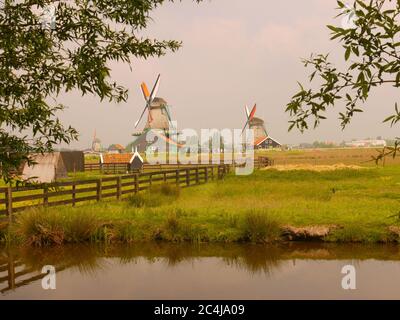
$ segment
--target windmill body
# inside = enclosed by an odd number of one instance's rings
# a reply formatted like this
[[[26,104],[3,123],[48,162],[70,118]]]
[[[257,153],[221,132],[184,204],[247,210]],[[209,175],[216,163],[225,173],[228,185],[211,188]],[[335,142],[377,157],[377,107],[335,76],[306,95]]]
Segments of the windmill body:
[[[153,129],[157,130],[161,130],[168,133],[170,126],[170,121],[168,107],[167,102],[162,98],[155,97],[149,108],[149,114],[146,125],[144,130]]]

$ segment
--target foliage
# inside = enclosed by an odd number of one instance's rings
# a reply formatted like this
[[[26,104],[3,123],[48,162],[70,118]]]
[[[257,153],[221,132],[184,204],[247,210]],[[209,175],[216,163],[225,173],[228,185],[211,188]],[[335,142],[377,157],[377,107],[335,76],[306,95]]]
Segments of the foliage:
[[[351,8],[347,6],[341,1],[337,1],[339,13],[338,17],[345,18],[352,14],[355,18],[351,25],[341,26],[328,26],[332,33],[331,41],[337,39],[343,45],[344,53],[344,58],[347,64],[347,70],[341,71],[329,61],[329,54],[312,54],[310,58],[303,61],[306,68],[311,66],[310,83],[319,83],[316,89],[306,89],[301,83],[299,92],[294,95],[288,104],[286,110],[294,118],[290,122],[289,131],[295,127],[302,131],[308,129],[312,120],[314,127],[318,126],[321,120],[326,119],[325,114],[329,108],[342,101],[345,105],[345,110],[339,113],[339,118],[343,129],[349,124],[353,116],[363,111],[363,105],[368,99],[373,88],[390,85],[396,88],[400,87],[400,26],[399,22],[400,10],[400,1],[390,0],[356,0]],[[400,121],[400,112],[396,102],[394,114],[382,120],[393,126]],[[399,142],[387,153],[394,157],[399,150]]]
[[[64,128],[57,115],[66,107],[56,100],[60,93],[76,91],[83,95],[92,94],[104,100],[120,102],[127,100],[127,90],[110,79],[109,61],[119,61],[130,64],[133,58],[145,58],[164,55],[168,50],[175,51],[180,47],[181,43],[177,41],[163,41],[139,36],[151,20],[150,13],[168,0],[56,0],[5,0],[0,10],[0,159],[3,177],[8,181],[12,178],[11,172],[25,161],[32,164],[28,154],[52,151],[54,145],[63,142],[68,143],[78,138],[77,130],[69,126]],[[55,11],[55,24],[45,22],[42,12],[52,6]]]

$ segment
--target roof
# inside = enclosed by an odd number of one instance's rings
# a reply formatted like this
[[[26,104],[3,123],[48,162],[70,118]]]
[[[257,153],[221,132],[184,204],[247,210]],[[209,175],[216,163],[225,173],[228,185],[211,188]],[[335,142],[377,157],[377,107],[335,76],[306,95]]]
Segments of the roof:
[[[125,147],[120,144],[113,144],[107,149],[110,150],[125,150]]]
[[[250,121],[250,125],[253,126],[263,126],[264,124],[264,120],[260,119],[262,118],[255,117]]]
[[[159,107],[164,105],[168,105],[167,104],[166,100],[160,97],[155,97],[152,102],[151,108],[152,107]]]
[[[261,138],[253,143],[255,144],[253,145],[258,146],[264,142],[269,139],[276,143],[280,145],[283,145],[275,139],[271,137],[263,137],[265,138]]]
[[[268,139],[267,135],[266,137],[262,137],[257,140],[254,141],[254,145],[257,146],[258,146]]]
[[[133,157],[133,154],[131,153],[128,153],[124,154],[102,154],[101,157],[101,163],[106,164],[126,164],[130,163]]]

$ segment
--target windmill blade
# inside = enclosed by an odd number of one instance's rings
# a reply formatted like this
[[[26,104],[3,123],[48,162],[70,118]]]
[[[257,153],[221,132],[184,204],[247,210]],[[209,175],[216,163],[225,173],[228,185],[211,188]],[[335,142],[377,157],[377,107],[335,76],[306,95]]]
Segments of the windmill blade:
[[[247,105],[246,104],[245,108],[247,119],[249,118],[250,114],[250,112]]]
[[[167,115],[167,116],[169,120],[169,122],[172,122],[171,113],[170,115],[170,110],[169,106],[166,105],[165,108]]]
[[[135,124],[135,128],[136,128],[142,119],[145,113],[147,108],[148,108],[148,104],[147,104],[142,113],[138,121],[137,120]]]
[[[159,74],[156,81],[151,93],[150,96],[149,102],[151,103],[154,98],[155,98],[158,91],[158,89],[159,87],[161,74]]]
[[[151,92],[150,94],[149,92],[146,84],[144,83],[141,84],[141,88],[142,90],[143,96],[146,102],[146,105],[139,119],[135,124],[135,127],[136,129],[142,119],[147,109],[149,109],[151,104],[155,97],[157,93],[159,87],[160,79],[161,75],[159,74]],[[150,118],[152,119],[152,118],[149,111]]]
[[[145,99],[146,103],[148,102],[150,97],[150,93],[146,84],[146,83],[143,82],[141,85],[141,87],[144,99]]]
[[[252,119],[254,118],[256,111],[256,109],[257,105],[255,104],[252,110],[249,114],[247,121],[242,131],[242,135],[244,131],[249,124]]]

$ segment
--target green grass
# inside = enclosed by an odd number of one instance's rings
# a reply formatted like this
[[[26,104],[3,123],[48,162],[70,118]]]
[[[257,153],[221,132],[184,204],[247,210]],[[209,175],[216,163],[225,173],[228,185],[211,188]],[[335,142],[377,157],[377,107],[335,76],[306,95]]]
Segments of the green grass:
[[[35,244],[63,243],[89,241],[100,242],[138,242],[159,240],[174,242],[268,242],[279,239],[280,230],[284,225],[299,226],[334,225],[340,227],[324,240],[335,242],[385,242],[396,240],[388,231],[389,226],[400,225],[400,220],[393,216],[400,212],[400,166],[391,166],[384,168],[371,168],[359,170],[349,169],[325,172],[303,171],[279,172],[275,170],[258,171],[250,176],[227,176],[224,181],[211,182],[201,186],[180,190],[172,186],[159,186],[148,192],[126,198],[122,201],[110,201],[86,205],[75,208],[63,207],[48,209],[40,209],[19,214],[16,221],[4,238],[9,240]],[[53,230],[57,237],[52,241]],[[64,231],[60,240],[60,230]]]

